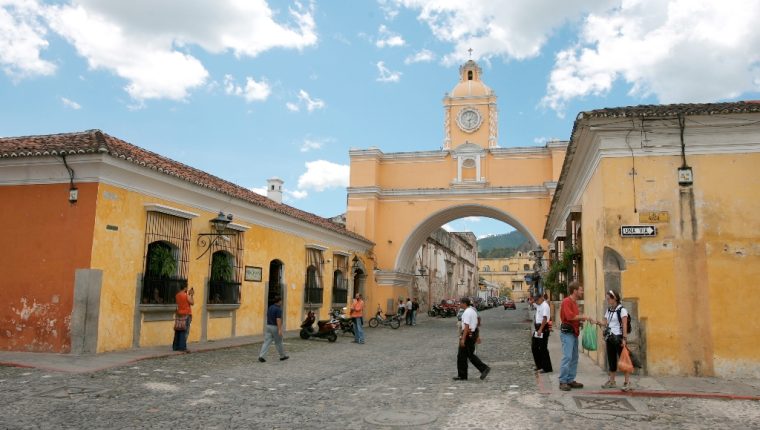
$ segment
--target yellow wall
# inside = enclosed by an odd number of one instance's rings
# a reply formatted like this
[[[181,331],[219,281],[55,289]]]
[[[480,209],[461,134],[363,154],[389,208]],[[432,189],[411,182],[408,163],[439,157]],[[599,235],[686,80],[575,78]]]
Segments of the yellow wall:
[[[759,308],[760,300],[753,285],[760,274],[760,249],[758,240],[760,201],[757,197],[760,181],[756,167],[760,161],[760,154],[690,155],[687,160],[694,170],[695,181],[692,188],[682,188],[687,193],[693,189],[694,201],[693,209],[689,204],[688,194],[682,194],[676,180],[676,170],[681,161],[679,157],[636,157],[636,203],[638,212],[634,214],[634,193],[630,173],[631,161],[625,158],[603,159],[583,195],[582,237],[586,294],[586,312],[598,317],[604,313],[604,272],[602,258],[605,246],[613,248],[626,259],[627,270],[622,273],[622,293],[625,298],[639,298],[639,319],[645,321],[648,369],[652,374],[715,375],[760,375],[760,344],[754,339],[760,325],[755,318],[741,318],[737,312]],[[620,238],[620,225],[639,224],[639,212],[664,211],[669,212],[670,222],[656,223],[658,236],[650,238]],[[741,329],[736,328],[741,319]]]
[[[98,352],[132,348],[133,324],[136,312],[136,299],[144,267],[145,230],[147,213],[144,204],[149,203],[159,204],[199,214],[191,223],[188,282],[195,290],[195,302],[189,341],[194,342],[201,339],[202,313],[210,267],[209,253],[197,260],[203,249],[196,244],[197,234],[209,232],[209,220],[215,217],[216,213],[202,211],[170,201],[155,198],[109,185],[100,184],[93,242],[92,268],[104,270],[101,294]],[[319,317],[326,318],[332,303],[332,275],[335,261],[333,251],[347,251],[331,248],[325,244],[313,243],[298,235],[275,230],[241,221],[236,221],[251,228],[244,233],[244,265],[262,267],[262,282],[242,281],[240,306],[236,312],[235,336],[262,334],[266,308],[266,284],[269,278],[269,262],[277,258],[284,263],[284,280],[287,290],[284,303],[286,330],[298,329],[304,315],[304,289],[306,266],[306,245],[317,245],[327,247],[323,254],[325,262],[323,269],[324,303],[318,311]],[[171,321],[141,321],[139,346],[171,345],[173,334]],[[209,318],[206,324],[206,335],[208,340],[227,338],[233,333],[232,318]],[[369,268],[367,288],[371,286],[371,266],[365,256],[360,256]],[[118,231],[107,230],[105,225],[118,226]]]

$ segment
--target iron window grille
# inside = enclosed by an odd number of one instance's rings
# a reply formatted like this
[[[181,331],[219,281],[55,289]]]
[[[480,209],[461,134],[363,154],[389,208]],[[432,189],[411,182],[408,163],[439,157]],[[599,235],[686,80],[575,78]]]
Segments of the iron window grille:
[[[307,268],[305,290],[305,303],[312,304],[323,304],[323,291],[316,267],[312,265]]]
[[[241,304],[241,280],[243,276],[244,233],[228,230],[224,232],[226,240],[216,240],[210,247],[211,256],[209,264],[210,275],[207,300],[207,304]]]
[[[176,294],[182,287],[187,286],[187,280],[190,240],[191,220],[159,212],[149,211],[146,214],[146,229],[144,251],[144,265],[141,298],[141,304],[174,304]]]

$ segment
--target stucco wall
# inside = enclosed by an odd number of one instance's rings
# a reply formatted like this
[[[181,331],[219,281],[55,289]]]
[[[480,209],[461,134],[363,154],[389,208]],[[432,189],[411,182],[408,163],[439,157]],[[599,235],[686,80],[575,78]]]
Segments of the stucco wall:
[[[623,297],[639,299],[639,318],[646,321],[648,369],[653,374],[710,375],[726,376],[760,375],[760,345],[754,340],[759,324],[755,318],[738,316],[742,309],[756,309],[760,304],[755,286],[760,270],[760,219],[754,215],[760,210],[760,175],[756,167],[760,161],[760,154],[689,155],[695,178],[693,187],[679,188],[675,172],[681,161],[679,157],[636,157],[636,192],[632,183],[630,158],[603,158],[583,195],[583,249],[587,312],[597,316],[603,314],[604,278],[602,257],[605,245],[619,252],[628,265],[621,277]],[[648,211],[663,211],[669,213],[669,221],[656,223],[657,236],[649,238],[620,238],[620,225],[642,224],[638,214]]]
[[[75,269],[90,267],[91,247],[97,190],[97,183],[78,183],[78,202],[74,204],[69,203],[69,183],[44,185],[6,186],[0,187],[0,211],[5,221],[0,227],[0,235],[3,239],[5,251],[0,263],[0,290],[3,298],[0,302],[0,349],[45,352],[68,352],[71,346],[70,329],[70,319],[72,310]]]

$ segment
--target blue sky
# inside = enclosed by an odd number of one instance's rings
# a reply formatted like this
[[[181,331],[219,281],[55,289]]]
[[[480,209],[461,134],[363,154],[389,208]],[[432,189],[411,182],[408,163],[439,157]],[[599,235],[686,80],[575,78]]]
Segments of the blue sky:
[[[458,66],[469,58],[468,49],[484,70],[484,81],[499,95],[500,147],[543,145],[548,138],[567,139],[578,111],[627,105],[760,99],[760,2],[753,0],[566,0],[471,0],[467,2],[404,0],[263,1],[93,0],[43,2],[35,0],[0,0],[0,136],[32,135],[98,129],[142,147],[209,172],[248,188],[264,188],[267,177],[278,176],[285,181],[286,203],[325,217],[345,212],[349,148],[377,147],[386,153],[438,149],[443,141],[441,98],[458,82]],[[446,227],[453,230],[470,230],[479,236],[512,230],[500,222],[465,218]]]

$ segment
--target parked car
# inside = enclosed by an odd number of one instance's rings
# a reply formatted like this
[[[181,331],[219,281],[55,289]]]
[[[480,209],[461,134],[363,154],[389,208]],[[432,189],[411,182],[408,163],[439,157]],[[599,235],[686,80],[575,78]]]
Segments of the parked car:
[[[512,300],[508,300],[504,302],[504,308],[505,310],[510,309],[516,310],[516,305],[514,301]]]

